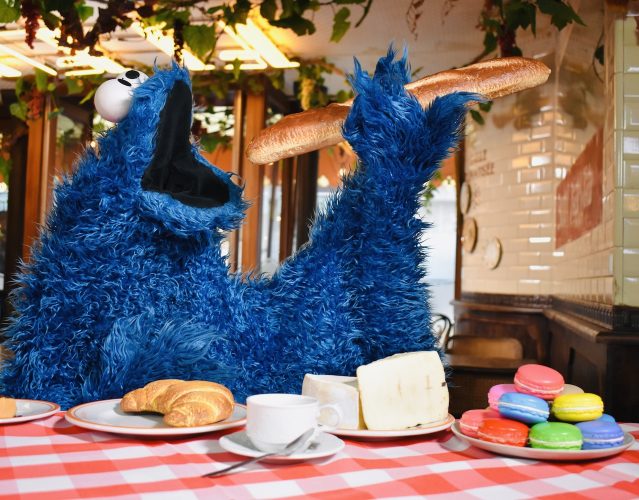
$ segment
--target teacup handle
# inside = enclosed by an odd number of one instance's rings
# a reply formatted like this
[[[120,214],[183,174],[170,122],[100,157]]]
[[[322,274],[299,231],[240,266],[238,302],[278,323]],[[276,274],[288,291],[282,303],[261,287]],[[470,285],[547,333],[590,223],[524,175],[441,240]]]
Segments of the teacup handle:
[[[323,404],[318,409],[318,420],[321,413],[323,409],[331,410],[334,414],[336,418],[334,419],[335,423],[329,425],[321,423],[318,426],[318,431],[322,431],[329,432],[338,428],[343,418],[343,414],[338,405],[332,404]]]

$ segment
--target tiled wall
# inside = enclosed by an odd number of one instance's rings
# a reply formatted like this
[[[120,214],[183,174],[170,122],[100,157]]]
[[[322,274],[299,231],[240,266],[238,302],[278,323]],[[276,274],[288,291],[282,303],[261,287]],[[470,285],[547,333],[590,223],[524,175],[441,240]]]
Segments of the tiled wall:
[[[474,253],[464,253],[462,265],[462,292],[519,294],[551,294],[575,299],[610,304],[639,305],[639,53],[634,20],[616,21],[610,15],[605,30],[606,72],[599,68],[604,85],[592,70],[592,55],[600,31],[591,26],[562,32],[549,45],[558,52],[544,57],[554,67],[549,83],[532,91],[496,101],[485,126],[470,124],[467,133],[466,175],[473,192],[472,204],[467,217],[476,218],[478,229],[478,242]],[[584,147],[603,125],[604,129],[604,150],[601,221],[591,230],[558,248],[555,233],[557,187],[567,174]],[[504,254],[499,266],[491,271],[484,263],[483,256],[488,241],[494,237],[500,238]]]
[[[639,32],[634,18],[616,20],[607,15],[606,47],[610,47],[606,55],[612,62],[606,76],[606,82],[610,88],[611,100],[614,104],[613,110],[606,116],[610,123],[605,161],[616,165],[608,179],[617,214],[614,232],[614,255],[613,259],[614,277],[614,303],[639,306]]]

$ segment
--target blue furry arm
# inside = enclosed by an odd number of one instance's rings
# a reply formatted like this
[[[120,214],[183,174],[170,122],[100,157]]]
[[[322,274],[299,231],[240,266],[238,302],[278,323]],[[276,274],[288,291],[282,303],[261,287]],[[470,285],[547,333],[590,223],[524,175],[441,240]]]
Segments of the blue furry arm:
[[[430,332],[430,317],[424,267],[425,251],[420,244],[420,235],[427,225],[415,217],[419,204],[419,197],[424,185],[457,143],[468,101],[479,99],[475,95],[458,93],[436,99],[426,111],[403,87],[410,75],[404,58],[394,62],[394,52],[379,61],[374,78],[364,73],[357,63],[353,83],[358,94],[344,128],[344,135],[358,155],[360,162],[355,172],[344,180],[343,186],[329,202],[326,210],[317,216],[308,244],[292,259],[285,263],[271,282],[272,290],[292,290],[291,283],[303,283],[304,297],[280,297],[281,302],[292,304],[291,310],[301,311],[310,318],[314,313],[324,322],[320,325],[308,323],[325,341],[325,365],[335,360],[332,373],[352,374],[357,365],[399,352],[436,348],[436,340]],[[339,307],[341,324],[331,324],[331,317],[321,313]]]

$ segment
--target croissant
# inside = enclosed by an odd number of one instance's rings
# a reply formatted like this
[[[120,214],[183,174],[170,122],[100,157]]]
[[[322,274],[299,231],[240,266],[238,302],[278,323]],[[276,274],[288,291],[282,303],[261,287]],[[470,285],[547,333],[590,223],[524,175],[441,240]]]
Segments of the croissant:
[[[127,393],[120,402],[121,409],[126,412],[156,412],[164,415],[163,421],[169,425],[179,427],[190,427],[211,424],[226,419],[232,414],[234,406],[234,397],[230,390],[221,384],[205,381],[185,381],[174,379],[166,379],[152,382],[143,387]]]
[[[15,417],[17,413],[17,409],[16,400],[8,397],[4,397],[0,396],[0,418],[10,418]]]

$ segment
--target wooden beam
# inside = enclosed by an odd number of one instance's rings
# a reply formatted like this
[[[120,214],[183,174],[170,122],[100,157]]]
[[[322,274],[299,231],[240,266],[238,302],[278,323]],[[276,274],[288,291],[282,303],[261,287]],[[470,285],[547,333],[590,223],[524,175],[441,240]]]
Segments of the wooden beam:
[[[264,172],[264,166],[251,163],[246,157],[242,149],[243,178],[245,182],[244,198],[252,204],[247,211],[245,222],[242,228],[241,255],[241,268],[242,272],[260,271],[261,244],[261,232],[262,196]],[[265,94],[255,94],[247,93],[246,98],[244,137],[244,144],[248,144],[265,126]]]
[[[40,117],[29,122],[25,185],[23,239],[22,257],[25,262],[29,260],[31,253],[31,248],[37,239],[39,232],[39,226],[44,223],[45,218],[49,163],[51,155],[51,150],[55,145],[55,130],[46,118],[52,108],[50,96],[46,96],[43,111]]]
[[[244,92],[241,90],[236,90],[234,97],[233,112],[234,118],[234,122],[232,148],[232,172],[236,174],[239,178],[243,177],[244,125]],[[229,254],[228,261],[231,272],[236,272],[238,268],[239,242],[239,236],[240,230],[238,229],[231,232],[228,237],[229,245]]]

